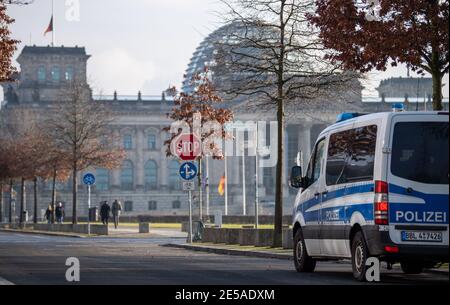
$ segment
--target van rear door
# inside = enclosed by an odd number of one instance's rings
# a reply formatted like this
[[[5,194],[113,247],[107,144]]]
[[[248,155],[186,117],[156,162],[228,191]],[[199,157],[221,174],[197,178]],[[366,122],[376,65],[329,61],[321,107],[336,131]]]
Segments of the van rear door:
[[[388,162],[387,175],[389,186],[389,230],[392,241],[397,244],[412,245],[423,245],[448,246],[449,214],[449,145],[448,141],[449,131],[449,115],[439,115],[435,113],[425,114],[412,114],[397,114],[393,116],[390,133],[390,145],[392,152]]]

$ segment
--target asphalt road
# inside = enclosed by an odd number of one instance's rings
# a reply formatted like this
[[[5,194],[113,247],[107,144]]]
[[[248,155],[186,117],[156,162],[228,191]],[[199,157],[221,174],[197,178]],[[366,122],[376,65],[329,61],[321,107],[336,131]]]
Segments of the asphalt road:
[[[210,285],[279,285],[336,284],[340,285],[359,284],[353,280],[349,264],[327,262],[319,263],[316,273],[310,274],[299,274],[294,271],[291,261],[210,254],[159,246],[166,243],[184,242],[184,238],[151,238],[147,239],[99,238],[83,239],[0,232],[0,282],[5,280],[17,284],[69,284],[65,278],[67,257],[75,257],[79,259],[81,273],[80,284],[127,284]],[[427,273],[414,276],[405,276],[398,270],[382,272],[382,283],[405,284],[434,284],[441,283],[448,284],[449,279],[448,274]]]

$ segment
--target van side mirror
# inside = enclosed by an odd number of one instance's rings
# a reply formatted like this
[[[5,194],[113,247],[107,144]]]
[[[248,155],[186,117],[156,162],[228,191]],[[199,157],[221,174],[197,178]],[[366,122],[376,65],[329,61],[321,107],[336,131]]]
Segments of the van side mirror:
[[[290,183],[291,187],[296,188],[304,188],[304,184],[302,171],[302,167],[300,166],[296,166],[291,169]]]

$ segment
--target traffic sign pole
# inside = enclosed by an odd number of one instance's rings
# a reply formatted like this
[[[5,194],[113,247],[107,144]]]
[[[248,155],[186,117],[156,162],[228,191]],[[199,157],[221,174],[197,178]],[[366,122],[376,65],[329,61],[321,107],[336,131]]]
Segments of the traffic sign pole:
[[[188,191],[189,209],[189,233],[187,242],[191,244],[193,243],[193,231],[192,208],[192,192],[194,184],[190,181],[194,179],[198,174],[198,172],[197,168],[194,163],[189,162],[185,162],[187,163],[182,164],[179,171],[180,176],[183,180],[188,181],[183,183],[183,189]],[[202,187],[200,184],[200,188]]]
[[[88,235],[92,234],[91,233],[90,215],[91,201],[91,186],[95,184],[95,180],[96,180],[94,175],[90,173],[84,175],[83,180],[84,184],[87,185],[88,189],[88,222],[87,220],[88,226]]]
[[[88,185],[88,235],[92,234],[91,233],[90,216],[91,200],[91,185]]]
[[[190,191],[188,192],[189,196],[189,234],[188,241],[191,245],[193,242],[193,229],[192,212],[192,192]]]

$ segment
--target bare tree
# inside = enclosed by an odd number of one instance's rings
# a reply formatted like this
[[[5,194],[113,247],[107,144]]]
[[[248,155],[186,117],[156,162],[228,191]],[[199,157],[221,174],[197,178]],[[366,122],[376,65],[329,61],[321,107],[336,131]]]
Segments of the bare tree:
[[[217,46],[216,63],[214,71],[223,90],[228,98],[234,99],[239,98],[255,105],[275,110],[278,123],[278,159],[276,173],[274,248],[281,246],[283,205],[283,178],[285,126],[285,115],[287,107],[291,105],[302,105],[319,100],[332,92],[341,91],[355,81],[355,74],[344,71],[338,63],[332,63],[324,59],[327,52],[318,38],[319,31],[308,22],[307,15],[314,12],[314,1],[310,0],[222,0],[229,10],[226,20],[231,25],[225,39],[219,42]]]
[[[233,112],[229,109],[220,106],[223,102],[210,79],[210,71],[208,67],[204,67],[203,72],[194,74],[189,83],[195,89],[191,92],[182,92],[178,93],[175,87],[169,88],[168,93],[174,96],[174,107],[168,117],[174,121],[181,121],[186,123],[195,134],[194,125],[195,115],[199,115],[199,122],[201,129],[200,134],[196,134],[207,149],[208,151],[203,150],[201,154],[197,159],[199,167],[198,180],[199,186],[199,202],[201,219],[203,217],[202,204],[203,204],[202,191],[202,160],[210,155],[214,159],[223,159],[224,156],[222,150],[216,142],[219,139],[224,139],[228,136],[224,128],[225,124],[233,120]],[[166,152],[168,157],[172,155],[171,146],[173,141],[179,136],[181,131],[170,135],[171,137],[164,143],[167,147]],[[220,127],[217,131],[212,128],[204,128],[213,122],[217,122]],[[162,129],[167,132],[171,131],[170,126]]]
[[[77,224],[77,202],[78,174],[85,169],[92,167],[99,167],[111,169],[119,167],[125,155],[123,150],[115,146],[113,136],[109,125],[112,120],[112,114],[107,111],[106,107],[98,102],[92,101],[88,85],[76,82],[72,82],[67,89],[62,90],[61,100],[57,105],[47,121],[46,125],[46,129],[49,133],[49,137],[54,140],[62,158],[72,174],[72,194],[73,210],[72,215],[74,224]]]

